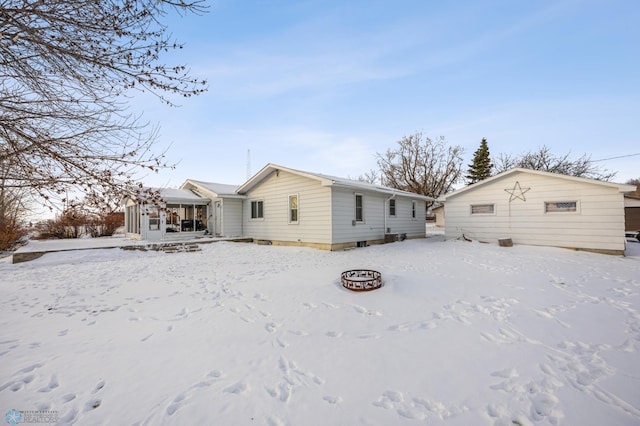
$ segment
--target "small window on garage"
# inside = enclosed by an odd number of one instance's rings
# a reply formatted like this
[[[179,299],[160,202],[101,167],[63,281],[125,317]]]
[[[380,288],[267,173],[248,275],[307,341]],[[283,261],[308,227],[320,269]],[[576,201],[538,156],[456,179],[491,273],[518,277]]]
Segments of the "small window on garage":
[[[491,214],[495,214],[495,204],[491,203],[492,204],[486,203],[488,204],[478,204],[472,205],[470,206],[470,210],[472,215]]]
[[[578,205],[577,201],[560,201],[558,202],[545,202],[545,213],[566,212],[577,212]]]

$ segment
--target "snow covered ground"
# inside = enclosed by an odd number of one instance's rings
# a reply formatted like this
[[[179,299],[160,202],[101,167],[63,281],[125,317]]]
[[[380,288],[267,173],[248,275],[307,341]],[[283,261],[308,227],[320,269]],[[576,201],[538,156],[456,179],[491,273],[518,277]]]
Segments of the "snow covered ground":
[[[60,424],[97,425],[101,424],[339,425],[445,424],[450,425],[623,425],[640,424],[640,243],[630,243],[627,258],[549,248],[518,246],[506,248],[486,244],[448,241],[435,237],[339,252],[224,242],[203,245],[200,253],[128,252],[117,248],[50,253],[35,261],[18,264],[0,262],[0,410],[55,411]],[[368,293],[354,293],[340,287],[340,272],[358,267],[381,271],[385,287]]]

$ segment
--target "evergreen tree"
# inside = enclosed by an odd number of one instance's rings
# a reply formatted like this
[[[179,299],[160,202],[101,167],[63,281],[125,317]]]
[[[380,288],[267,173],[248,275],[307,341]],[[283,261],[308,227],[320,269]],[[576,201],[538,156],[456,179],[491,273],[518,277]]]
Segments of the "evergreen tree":
[[[490,177],[493,166],[491,162],[489,149],[486,138],[483,138],[479,148],[475,151],[472,163],[468,167],[468,173],[466,177],[470,185]]]

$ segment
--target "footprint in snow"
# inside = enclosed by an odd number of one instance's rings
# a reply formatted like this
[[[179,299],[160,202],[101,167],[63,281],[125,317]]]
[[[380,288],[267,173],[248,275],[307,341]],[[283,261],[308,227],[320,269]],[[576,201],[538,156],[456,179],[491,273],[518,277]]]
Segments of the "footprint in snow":
[[[65,394],[62,398],[63,403],[67,403],[75,399],[76,397],[76,395],[72,393],[68,393],[70,394]]]
[[[59,387],[59,384],[57,378],[55,374],[53,374],[48,385],[40,389],[39,388],[39,392],[49,392],[58,387]]]
[[[270,322],[265,325],[265,330],[270,333],[272,333],[277,330],[278,326],[275,322]]]
[[[171,404],[167,407],[166,411],[167,415],[172,416],[181,406],[185,398],[185,394],[179,394],[179,395],[175,397]]]
[[[343,402],[343,398],[339,396],[330,396],[328,395],[323,397],[323,400],[330,404],[338,404],[342,402]]]
[[[223,392],[227,393],[240,394],[241,394],[249,390],[249,386],[245,383],[241,382],[238,382],[224,389]]]
[[[102,405],[102,401],[99,399],[93,399],[86,402],[85,405],[84,411],[86,412],[89,411],[96,409]]]
[[[207,377],[218,378],[219,378],[223,375],[222,374],[219,370],[213,370],[207,374]]]

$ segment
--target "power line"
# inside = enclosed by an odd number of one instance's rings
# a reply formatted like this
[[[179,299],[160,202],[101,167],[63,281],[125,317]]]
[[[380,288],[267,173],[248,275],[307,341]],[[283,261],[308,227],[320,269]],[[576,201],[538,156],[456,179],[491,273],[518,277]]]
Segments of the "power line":
[[[615,159],[631,157],[636,156],[640,156],[640,153],[634,153],[636,154],[631,154],[613,157],[596,160],[589,160],[592,162],[597,162]]]

